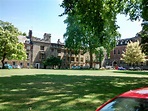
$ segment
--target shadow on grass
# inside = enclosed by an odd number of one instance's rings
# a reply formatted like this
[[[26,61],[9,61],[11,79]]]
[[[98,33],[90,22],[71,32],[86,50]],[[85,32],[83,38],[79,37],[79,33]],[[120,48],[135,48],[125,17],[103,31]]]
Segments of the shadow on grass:
[[[44,75],[33,75],[23,76],[1,77],[0,80],[0,110],[3,111],[30,111],[28,110],[35,111],[95,111],[96,108],[104,102],[110,99],[119,94],[129,90],[141,87],[148,86],[148,82],[147,78],[141,78],[115,77],[87,76],[77,76],[55,75],[48,75],[42,74]]]
[[[120,73],[131,74],[135,74],[144,75],[148,75],[148,71],[114,71],[114,73]]]

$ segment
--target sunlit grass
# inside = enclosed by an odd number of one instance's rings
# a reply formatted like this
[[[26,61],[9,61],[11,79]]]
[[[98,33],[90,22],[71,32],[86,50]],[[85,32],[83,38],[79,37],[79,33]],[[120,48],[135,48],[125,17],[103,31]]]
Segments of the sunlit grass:
[[[125,72],[121,71],[99,71],[95,70],[95,71],[62,70],[21,70],[0,70],[0,111],[57,111],[95,111],[96,108],[104,102],[108,100],[119,94],[129,90],[141,87],[148,86],[148,75],[144,72],[128,73],[126,70]]]

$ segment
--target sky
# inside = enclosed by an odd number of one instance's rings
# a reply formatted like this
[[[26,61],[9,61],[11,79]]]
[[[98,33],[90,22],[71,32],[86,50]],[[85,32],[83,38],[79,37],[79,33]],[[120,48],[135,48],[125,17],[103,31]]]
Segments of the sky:
[[[31,30],[33,31],[33,36],[40,38],[42,38],[45,32],[46,33],[50,33],[51,35],[51,41],[52,43],[56,43],[59,38],[62,41],[60,42],[64,42],[63,35],[66,31],[66,23],[65,25],[63,21],[66,19],[66,16],[59,17],[60,14],[64,12],[64,10],[60,5],[62,1],[63,0],[0,0],[0,20],[10,22],[22,32],[25,32],[27,35],[30,29]],[[123,15],[118,15],[117,20],[117,25],[119,25],[120,29],[117,30],[121,33],[121,38],[128,38],[133,37],[135,36],[137,32],[141,31],[142,27],[141,26],[141,21],[132,22],[126,19],[129,19]]]

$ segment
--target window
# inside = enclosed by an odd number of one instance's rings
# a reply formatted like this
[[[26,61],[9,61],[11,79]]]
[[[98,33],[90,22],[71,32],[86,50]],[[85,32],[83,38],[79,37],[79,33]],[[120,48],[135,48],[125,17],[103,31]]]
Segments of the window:
[[[28,60],[29,58],[29,53],[26,53],[27,57]]]
[[[118,50],[118,54],[120,54],[120,50]]]
[[[146,61],[146,66],[148,66],[148,61]]]
[[[114,50],[114,54],[116,54],[116,50]]]
[[[44,50],[44,46],[40,46],[40,50]]]
[[[23,66],[23,63],[20,63],[20,66]]]
[[[74,61],[74,57],[71,57],[71,61]]]
[[[59,49],[56,51],[59,53],[61,53],[61,50]]]
[[[147,111],[148,108],[147,101],[148,103],[147,99],[132,98],[128,98],[122,97],[124,98],[118,98],[114,100],[106,105],[100,110],[98,111]]]
[[[27,63],[27,67],[28,66],[31,64]]]
[[[83,62],[83,58],[81,58],[81,62]]]
[[[78,58],[76,58],[76,61],[78,61]]]
[[[16,65],[15,61],[14,63],[13,61],[13,65]]]
[[[75,52],[73,51],[71,51],[71,54],[75,54]]]
[[[40,59],[45,59],[45,54],[43,53],[40,54]]]
[[[68,54],[71,54],[70,50],[69,52],[68,50]]]
[[[52,52],[54,52],[54,49],[51,49]]]
[[[121,45],[124,43],[121,41],[120,44]]]

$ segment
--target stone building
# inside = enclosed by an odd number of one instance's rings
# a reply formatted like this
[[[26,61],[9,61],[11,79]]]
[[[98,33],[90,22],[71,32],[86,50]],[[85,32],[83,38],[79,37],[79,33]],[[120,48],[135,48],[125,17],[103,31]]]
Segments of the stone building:
[[[28,36],[18,36],[19,42],[23,42],[25,46],[27,56],[27,60],[26,61],[22,61],[12,60],[10,61],[6,60],[5,63],[8,63],[12,65],[12,66],[19,65],[23,68],[44,68],[43,61],[47,58],[52,56],[60,58],[62,61],[61,68],[67,69],[72,67],[73,66],[88,66],[87,60],[88,62],[89,55],[88,53],[82,54],[80,51],[80,54],[76,55],[71,51],[64,47],[64,44],[60,42],[60,39],[58,39],[57,43],[51,43],[51,34],[45,33],[42,38],[33,37],[32,34],[32,30],[29,30],[29,32]]]

